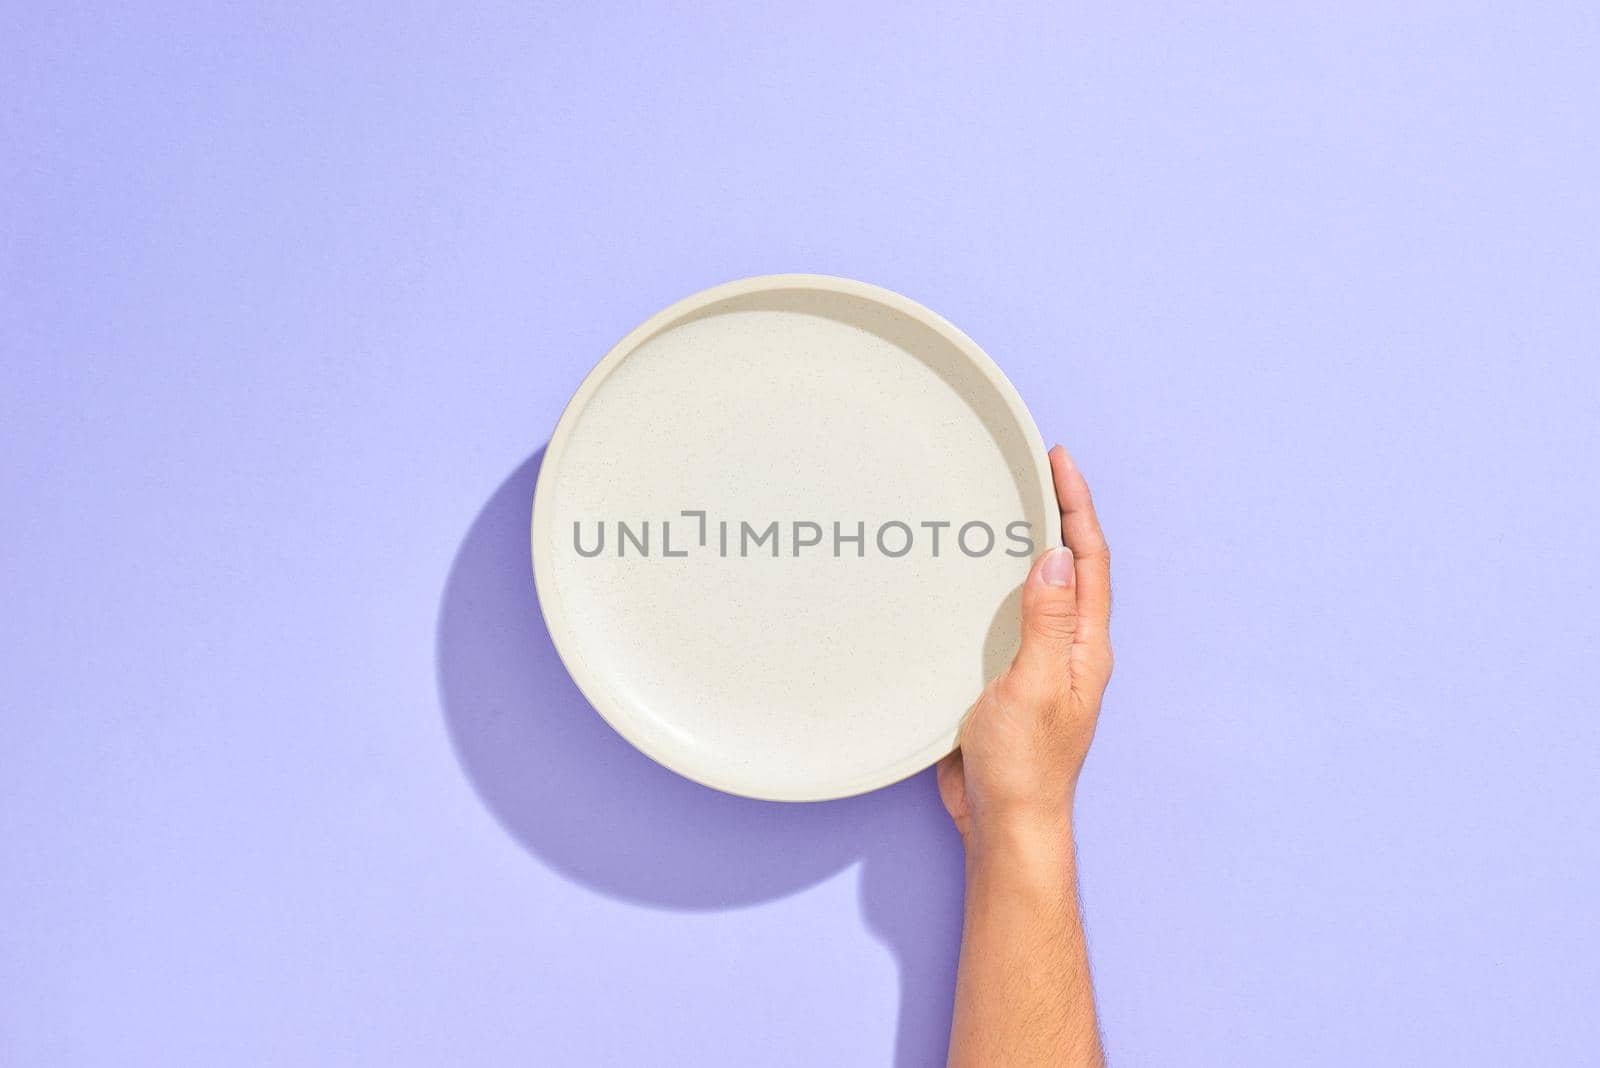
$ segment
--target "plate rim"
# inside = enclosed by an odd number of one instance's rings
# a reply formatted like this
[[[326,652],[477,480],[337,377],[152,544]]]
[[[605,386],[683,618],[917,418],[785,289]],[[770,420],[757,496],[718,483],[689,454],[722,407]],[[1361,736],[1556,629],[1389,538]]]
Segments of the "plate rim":
[[[1007,410],[1027,438],[1034,479],[1044,504],[1046,548],[1061,543],[1060,520],[1047,453],[1037,425],[1015,388],[992,358],[965,333],[929,308],[893,290],[853,279],[823,274],[783,273],[747,277],[705,288],[663,308],[623,336],[586,375],[565,406],[545,447],[534,492],[530,525],[531,560],[537,604],[558,657],[594,712],[635,749],[674,773],[720,792],[762,801],[813,802],[844,799],[893,785],[925,770],[956,749],[965,712],[951,728],[928,745],[873,774],[831,788],[755,790],[718,781],[717,771],[683,751],[647,743],[633,727],[629,711],[614,696],[602,673],[592,670],[580,652],[578,640],[561,598],[541,584],[540,574],[552,565],[548,538],[541,536],[552,521],[545,476],[556,469],[580,414],[616,367],[646,341],[676,321],[716,303],[760,292],[788,290],[818,290],[869,300],[910,317],[947,339],[999,394]]]

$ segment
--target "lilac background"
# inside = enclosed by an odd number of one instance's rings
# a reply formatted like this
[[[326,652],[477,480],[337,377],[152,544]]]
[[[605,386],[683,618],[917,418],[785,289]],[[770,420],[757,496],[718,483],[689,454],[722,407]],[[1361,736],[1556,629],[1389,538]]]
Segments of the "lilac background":
[[[14,3],[0,18],[0,489],[0,1063],[24,1065],[474,1064],[930,1065],[942,1055],[957,935],[960,859],[928,776],[846,804],[789,808],[733,800],[689,785],[639,758],[586,711],[532,612],[524,527],[538,453],[582,373],[624,332],[658,307],[711,283],[796,269],[856,276],[900,290],[946,314],[984,344],[1092,477],[1117,554],[1119,665],[1080,803],[1083,886],[1108,1048],[1121,1065],[1580,1064],[1600,1048],[1600,750],[1594,622],[1600,409],[1600,22],[1591,5],[1017,6],[792,5],[228,7],[58,13]]]

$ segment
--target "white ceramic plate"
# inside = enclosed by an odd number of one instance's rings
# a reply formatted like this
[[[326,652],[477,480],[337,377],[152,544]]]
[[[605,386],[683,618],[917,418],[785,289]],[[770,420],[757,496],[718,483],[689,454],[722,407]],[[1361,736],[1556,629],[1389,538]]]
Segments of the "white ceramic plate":
[[[747,279],[704,291],[660,312],[629,334],[589,373],[560,419],[543,460],[533,508],[532,553],[540,601],[554,644],[582,691],[611,725],[644,753],[689,778],[732,793],[786,801],[834,799],[888,785],[930,765],[954,748],[961,718],[986,682],[1008,662],[1017,645],[1018,591],[1035,555],[1061,540],[1044,444],[1015,390],[977,344],[928,309],[885,289],[835,277],[786,275]]]

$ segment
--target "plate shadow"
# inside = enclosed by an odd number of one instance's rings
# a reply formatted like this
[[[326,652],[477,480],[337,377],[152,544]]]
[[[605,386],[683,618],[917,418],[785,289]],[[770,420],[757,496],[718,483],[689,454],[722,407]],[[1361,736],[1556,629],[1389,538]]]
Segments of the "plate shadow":
[[[539,612],[531,568],[529,538],[531,504],[543,447],[501,483],[468,530],[447,577],[439,612],[436,657],[441,703],[458,762],[491,815],[534,857],[569,880],[616,900],[667,910],[720,911],[775,900],[807,888],[853,864],[860,864],[860,902],[864,921],[895,957],[901,989],[894,1064],[903,1068],[944,1063],[961,922],[962,847],[939,801],[931,771],[856,799],[806,804],[764,802],[724,794],[681,777],[645,757],[613,731],[588,703],[564,669]]]

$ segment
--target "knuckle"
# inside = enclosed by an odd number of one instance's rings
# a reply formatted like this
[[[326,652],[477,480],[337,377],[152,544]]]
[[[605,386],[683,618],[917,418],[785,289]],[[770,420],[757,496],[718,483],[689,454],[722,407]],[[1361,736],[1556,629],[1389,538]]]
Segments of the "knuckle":
[[[1075,604],[1065,599],[1045,601],[1036,605],[1030,614],[1027,623],[1028,629],[1040,637],[1054,640],[1073,637],[1077,628],[1077,613]]]
[[[1020,667],[1016,670],[1008,671],[995,681],[995,700],[1004,708],[1037,708],[1053,699],[1053,684],[1034,667]]]
[[[1018,670],[1011,670],[999,677],[992,685],[993,696],[1000,704],[1013,707],[1021,704],[1025,704],[1030,700],[1033,687],[1031,680],[1027,678]]]
[[[1036,665],[1008,672],[996,681],[994,697],[1003,707],[1040,713],[1057,702],[1061,694],[1069,685],[1066,672],[1052,673]]]

